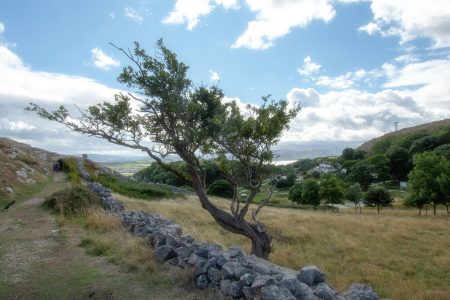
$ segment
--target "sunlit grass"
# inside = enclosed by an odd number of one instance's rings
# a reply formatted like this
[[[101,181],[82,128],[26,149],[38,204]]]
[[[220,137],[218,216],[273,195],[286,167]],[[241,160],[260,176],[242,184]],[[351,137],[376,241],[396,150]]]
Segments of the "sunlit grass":
[[[268,224],[273,235],[273,252],[269,258],[273,262],[296,270],[307,264],[315,264],[325,272],[329,283],[341,291],[345,291],[351,283],[357,282],[370,284],[384,297],[392,299],[450,299],[450,287],[447,282],[450,277],[450,220],[444,211],[440,211],[438,216],[418,216],[416,210],[394,209],[384,209],[379,216],[374,209],[363,208],[363,214],[355,214],[352,208],[338,213],[318,211],[310,211],[265,207],[259,218]],[[177,222],[183,226],[184,234],[191,234],[199,240],[219,243],[225,247],[235,244],[240,245],[248,252],[250,244],[246,238],[230,233],[217,226],[208,212],[202,209],[196,197],[175,200],[165,199],[150,202],[114,195],[118,199],[123,201],[127,209],[158,213]],[[219,198],[212,200],[223,208],[228,208],[230,202]]]

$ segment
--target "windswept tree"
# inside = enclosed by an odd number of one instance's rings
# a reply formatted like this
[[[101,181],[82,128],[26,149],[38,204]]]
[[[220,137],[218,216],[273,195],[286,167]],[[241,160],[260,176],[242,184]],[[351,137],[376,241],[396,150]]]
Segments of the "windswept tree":
[[[298,108],[288,110],[286,100],[276,102],[265,97],[262,104],[258,107],[247,106],[246,111],[241,111],[235,102],[224,103],[223,98],[224,94],[219,88],[194,85],[187,77],[188,66],[178,60],[176,54],[170,51],[160,39],[157,44],[158,54],[151,57],[136,41],[134,50],[118,48],[131,62],[118,77],[118,81],[128,86],[132,91],[128,94],[117,94],[113,103],[105,102],[79,111],[81,117],[76,120],[69,118],[69,112],[63,105],[54,111],[49,111],[39,105],[31,103],[27,109],[35,112],[43,118],[63,124],[72,131],[104,139],[112,143],[145,152],[163,168],[189,181],[197,195],[202,207],[207,210],[219,225],[226,230],[248,237],[252,243],[251,253],[266,259],[271,251],[271,238],[266,227],[258,220],[258,213],[269,200],[273,192],[269,190],[266,198],[252,211],[251,218],[246,218],[250,205],[261,188],[264,169],[273,159],[272,148],[297,112]],[[221,157],[223,174],[233,186],[234,191],[229,212],[218,207],[208,198],[205,178],[205,171],[200,162],[200,156]],[[177,154],[186,164],[186,173],[173,168],[162,160],[169,154]],[[237,191],[243,177],[250,192],[241,200]],[[133,110],[132,102],[138,103],[140,107],[138,111]]]

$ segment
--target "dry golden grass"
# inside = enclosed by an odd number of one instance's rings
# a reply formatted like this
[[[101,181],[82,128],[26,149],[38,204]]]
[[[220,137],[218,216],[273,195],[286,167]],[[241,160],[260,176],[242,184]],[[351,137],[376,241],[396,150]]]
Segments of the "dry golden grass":
[[[134,236],[123,229],[118,218],[103,211],[93,210],[83,219],[86,230],[86,235],[83,239],[81,245],[85,246],[88,252],[93,255],[104,255],[110,261],[121,266],[127,271],[135,273],[147,284],[152,287],[152,299],[214,299],[213,293],[198,291],[194,284],[194,274],[187,270],[183,270],[167,265],[162,265],[155,260],[152,247],[147,242],[140,238]]]
[[[417,216],[417,210],[384,209],[379,216],[374,209],[364,209],[362,215],[356,214],[351,210],[338,213],[275,208],[266,206],[259,217],[269,226],[274,237],[273,244],[274,250],[270,257],[272,262],[291,268],[296,269],[308,264],[317,265],[325,272],[329,283],[341,291],[345,291],[351,283],[357,282],[370,284],[379,292],[380,296],[392,299],[450,299],[450,220],[443,211],[437,216]],[[114,195],[118,199],[123,201],[127,209],[158,213],[174,220],[183,226],[184,234],[191,234],[201,241],[215,242],[227,247],[233,244],[242,245],[248,252],[250,244],[246,238],[227,232],[219,227],[193,196],[176,200],[165,199],[151,202]],[[220,199],[212,199],[225,209],[229,205],[228,201]]]

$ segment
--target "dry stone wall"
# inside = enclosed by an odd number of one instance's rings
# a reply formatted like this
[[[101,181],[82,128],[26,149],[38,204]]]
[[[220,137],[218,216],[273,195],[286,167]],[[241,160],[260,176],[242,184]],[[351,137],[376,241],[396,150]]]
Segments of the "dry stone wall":
[[[363,284],[352,284],[346,293],[342,295],[326,283],[324,273],[315,266],[307,266],[297,271],[279,266],[252,255],[247,255],[239,246],[233,246],[224,251],[220,245],[211,243],[202,243],[196,240],[191,236],[182,236],[182,226],[159,215],[142,212],[126,211],[122,203],[114,199],[111,195],[111,191],[100,184],[92,181],[88,173],[82,169],[82,164],[80,163],[82,177],[86,180],[89,188],[99,196],[104,208],[118,215],[125,227],[134,234],[150,242],[153,247],[156,259],[183,268],[193,268],[195,272],[195,284],[200,289],[213,288],[220,298],[227,299],[298,300],[315,300],[319,299],[330,300],[379,300],[378,294],[370,287]]]

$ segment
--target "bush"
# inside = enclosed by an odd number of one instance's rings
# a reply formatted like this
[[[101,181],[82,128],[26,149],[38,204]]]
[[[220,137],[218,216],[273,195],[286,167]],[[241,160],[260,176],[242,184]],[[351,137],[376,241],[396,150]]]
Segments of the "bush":
[[[44,207],[54,210],[57,213],[67,217],[78,216],[85,215],[90,208],[99,207],[100,205],[100,200],[95,194],[85,187],[80,185],[74,185],[76,186],[60,191],[56,192],[46,198],[43,204]]]
[[[223,179],[219,179],[212,183],[208,188],[207,193],[210,195],[212,195],[227,198],[233,198],[233,186],[227,181]]]
[[[293,185],[289,191],[289,196],[288,196],[290,200],[297,203],[298,204],[302,203],[302,197],[303,185],[302,183],[298,183],[294,185]]]

